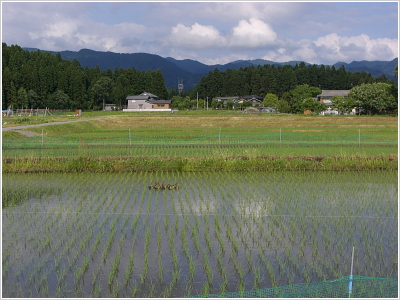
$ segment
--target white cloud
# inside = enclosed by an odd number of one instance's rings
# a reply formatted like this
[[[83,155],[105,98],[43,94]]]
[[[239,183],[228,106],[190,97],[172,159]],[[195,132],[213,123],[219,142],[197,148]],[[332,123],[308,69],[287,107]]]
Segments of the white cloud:
[[[324,50],[326,56],[332,61],[367,60],[385,60],[397,57],[398,51],[398,39],[390,39],[386,38],[372,39],[366,34],[362,34],[358,36],[348,37],[342,37],[334,33],[319,38],[314,42],[317,49],[319,48]]]
[[[189,49],[201,49],[213,47],[220,47],[226,44],[225,38],[221,36],[218,30],[212,26],[203,25],[196,23],[189,27],[185,26],[182,24],[178,24],[172,28],[170,35],[164,39],[164,45],[166,46],[183,47]]]
[[[340,61],[346,62],[366,60],[372,61],[375,60],[391,60],[397,57],[398,53],[398,39],[371,39],[368,35],[362,34],[358,36],[348,37],[344,37],[340,36],[336,33],[332,33],[325,36],[317,38],[316,40],[302,40],[298,42],[290,40],[280,41],[281,48],[271,50],[262,58],[280,62],[286,62],[292,60],[302,60],[310,63],[323,64],[333,64]]]
[[[163,39],[164,46],[183,47],[187,49],[199,49],[229,47],[245,48],[249,49],[273,45],[277,40],[277,35],[270,26],[261,20],[250,18],[250,21],[242,20],[228,33],[223,36],[215,27],[208,25],[203,25],[196,23],[189,27],[180,23],[173,27],[170,35]]]
[[[249,48],[260,47],[274,44],[277,39],[277,35],[272,29],[269,25],[260,20],[251,17],[249,21],[241,20],[237,26],[233,28],[233,32],[229,39],[229,46],[237,47],[236,46]]]
[[[100,51],[110,51],[124,53],[145,52],[182,59],[189,58],[209,64],[221,64],[240,59],[262,58],[280,62],[292,60],[303,60],[308,62],[329,64],[341,61],[350,62],[354,60],[390,60],[398,56],[397,28],[386,25],[389,9],[393,15],[393,7],[384,5],[380,14],[378,9],[384,4],[376,4],[371,8],[368,4],[364,14],[358,9],[366,4],[308,3],[249,2],[149,3],[120,3],[114,7],[97,3],[37,2],[3,2],[2,7],[2,38],[5,43],[56,51],[87,48]],[[365,22],[372,8],[375,15],[375,26]],[[327,11],[333,17],[328,20],[323,17]],[[390,31],[395,31],[397,35],[389,35]]]
[[[139,38],[146,34],[146,27],[142,25],[127,22],[113,25],[95,22],[90,20],[86,20],[84,16],[72,18],[56,14],[45,22],[39,27],[28,27],[26,31],[31,39],[31,42],[27,45],[31,47],[33,42],[35,47],[47,50],[79,50],[82,48],[89,48],[95,50],[119,51],[124,49],[121,45],[125,37],[134,38]],[[26,46],[26,42],[21,46]]]

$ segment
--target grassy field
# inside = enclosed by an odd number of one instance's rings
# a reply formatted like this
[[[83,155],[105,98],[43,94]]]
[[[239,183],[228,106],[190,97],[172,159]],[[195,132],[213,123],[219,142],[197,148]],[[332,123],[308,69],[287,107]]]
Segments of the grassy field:
[[[92,160],[91,165],[106,158],[119,166],[112,170],[128,170],[136,160],[146,161],[151,165],[160,163],[162,159],[164,165],[172,166],[171,159],[176,163],[175,169],[180,168],[189,161],[202,165],[215,165],[215,169],[227,168],[226,161],[239,160],[238,164],[245,168],[257,169],[262,165],[259,161],[283,159],[287,162],[294,158],[311,160],[320,164],[321,160],[357,160],[364,161],[379,160],[379,164],[382,168],[382,160],[389,162],[391,170],[397,162],[398,144],[398,118],[383,116],[311,116],[293,115],[247,114],[229,111],[190,111],[192,112],[157,113],[89,112],[80,117],[56,116],[24,118],[3,118],[3,126],[32,125],[42,122],[49,125],[24,129],[37,133],[37,137],[27,137],[12,131],[3,132],[3,161],[7,158],[7,164],[3,171],[13,171],[17,167],[8,168],[18,161],[47,160],[47,165],[61,164],[67,157],[69,162],[82,158]],[[51,126],[52,122],[74,120],[78,118],[86,121]],[[65,170],[70,169],[65,166],[54,169]],[[93,167],[87,169],[98,169]]]

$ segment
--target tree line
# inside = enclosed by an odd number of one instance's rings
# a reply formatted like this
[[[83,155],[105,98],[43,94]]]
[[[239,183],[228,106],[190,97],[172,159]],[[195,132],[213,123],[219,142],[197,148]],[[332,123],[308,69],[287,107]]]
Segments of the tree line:
[[[198,96],[203,99],[211,99],[217,97],[256,95],[263,97],[269,93],[275,94],[281,97],[284,93],[293,90],[298,86],[304,84],[324,90],[349,90],[354,87],[363,84],[379,82],[391,84],[395,84],[393,80],[389,80],[384,74],[374,79],[371,74],[366,72],[350,72],[345,70],[344,66],[337,68],[335,66],[315,65],[307,65],[303,62],[294,66],[288,65],[279,66],[267,65],[252,66],[235,70],[229,69],[223,72],[216,69],[209,71],[207,76],[203,76],[198,84],[193,90],[190,96],[192,99]]]
[[[393,84],[380,82],[373,82],[371,83],[363,83],[351,88],[347,97],[336,95],[331,98],[331,108],[335,110],[340,114],[348,114],[356,108],[356,114],[383,114],[398,115],[398,89]],[[303,113],[307,110],[315,114],[328,110],[328,105],[323,102],[316,101],[318,95],[322,93],[322,89],[306,84],[302,84],[289,91],[283,93],[281,97],[273,93],[267,93],[261,103],[255,105],[272,108],[278,113]],[[237,109],[241,110],[253,105],[252,101],[243,101],[235,103],[232,99],[221,101],[217,98],[213,98],[209,106],[204,99],[193,99],[189,96],[184,97],[175,95],[172,99],[172,107],[180,110],[187,109],[203,109],[207,108],[216,109]],[[397,66],[394,74],[397,78]]]
[[[269,65],[248,67],[223,71],[216,69],[204,76],[193,90],[180,92],[166,88],[163,75],[160,69],[144,71],[137,70],[133,67],[126,69],[119,68],[103,71],[98,66],[94,68],[82,67],[77,60],[70,61],[62,59],[60,53],[54,55],[48,52],[24,50],[16,45],[7,46],[4,42],[2,48],[2,109],[12,108],[34,108],[101,110],[106,103],[113,103],[120,107],[125,106],[127,95],[136,95],[145,91],[153,93],[161,99],[172,99],[172,108],[181,109],[211,108],[234,109],[239,106],[231,101],[224,103],[216,101],[216,97],[256,95],[264,98],[263,105],[276,108],[279,112],[300,113],[306,109],[317,112],[326,108],[312,99],[323,90],[354,90],[349,99],[334,99],[334,105],[344,111],[357,104],[370,113],[397,113],[397,91],[393,80],[389,80],[383,75],[374,79],[368,72],[347,72],[344,67],[307,65],[303,62],[294,66],[288,65],[279,66]],[[359,99],[368,94],[371,99],[367,100]],[[240,106],[247,106],[252,104],[244,102]],[[397,78],[397,68],[395,72]],[[363,91],[367,89],[367,94]]]
[[[126,104],[126,95],[136,95],[146,91],[150,91],[163,99],[169,98],[169,93],[164,83],[164,77],[160,70],[153,70],[143,71],[137,70],[133,67],[127,69],[117,68],[104,71],[99,68],[83,68],[77,60],[70,61],[62,59],[60,53],[53,55],[48,52],[35,51],[31,52],[16,45],[7,46],[4,42],[2,48],[2,110],[9,107],[20,108],[81,109],[96,110],[102,109],[104,103],[114,103],[121,107]]]
[[[384,75],[375,78],[368,72],[347,72],[344,67],[308,65],[302,62],[294,66],[288,65],[279,66],[267,65],[252,66],[235,70],[229,69],[224,72],[215,69],[202,77],[198,85],[191,92],[189,97],[174,97],[173,106],[181,109],[185,108],[204,107],[204,103],[209,103],[210,108],[227,109],[239,109],[252,105],[250,101],[237,104],[230,100],[223,102],[216,101],[216,97],[229,97],[251,95],[256,95],[264,98],[262,105],[266,107],[271,107],[282,113],[302,113],[306,110],[318,113],[327,109],[326,105],[320,102],[316,102],[315,98],[324,90],[351,90],[348,98],[340,97],[333,97],[332,108],[338,109],[339,113],[348,113],[355,107],[361,108],[362,112],[368,114],[397,114],[397,89],[393,79],[389,79]],[[397,78],[397,65],[394,73]],[[191,99],[200,99],[200,101],[190,100]]]

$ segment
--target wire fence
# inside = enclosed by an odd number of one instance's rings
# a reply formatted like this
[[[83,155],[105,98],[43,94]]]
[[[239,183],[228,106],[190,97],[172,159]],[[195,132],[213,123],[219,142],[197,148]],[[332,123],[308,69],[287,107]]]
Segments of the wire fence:
[[[156,146],[172,145],[179,146],[202,145],[301,145],[306,146],[329,145],[339,145],[358,146],[365,145],[396,146],[398,141],[397,136],[367,135],[356,134],[354,135],[338,135],[332,136],[286,133],[280,133],[252,134],[216,134],[197,138],[187,139],[166,138],[135,136],[128,135],[121,137],[112,137],[96,139],[81,139],[50,137],[44,135],[26,138],[3,138],[2,150],[11,149],[63,148],[93,147],[106,146]]]
[[[242,291],[219,294],[215,294],[192,296],[196,298],[398,298],[398,279],[382,278],[359,276],[347,276],[334,280],[305,284],[296,284],[280,287],[248,291]]]

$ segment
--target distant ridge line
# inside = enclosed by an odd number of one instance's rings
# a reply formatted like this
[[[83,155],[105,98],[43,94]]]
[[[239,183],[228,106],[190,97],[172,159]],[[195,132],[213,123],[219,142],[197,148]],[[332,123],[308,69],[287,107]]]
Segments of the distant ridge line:
[[[99,51],[88,49],[82,49],[78,51],[64,50],[66,51],[48,51],[54,55],[60,53],[62,59],[71,61],[75,59],[79,62],[82,67],[96,68],[96,64],[102,70],[121,68],[126,69],[134,67],[137,70],[143,71],[160,69],[163,74],[166,86],[170,88],[176,89],[178,80],[184,80],[185,84],[185,89],[191,89],[198,84],[202,76],[206,76],[208,72],[217,69],[224,72],[228,69],[237,69],[251,66],[266,65],[271,65],[278,66],[289,65],[294,66],[304,61],[275,62],[263,59],[245,60],[238,60],[224,64],[207,65],[192,59],[188,59],[178,60],[171,57],[162,57],[156,54],[144,53],[118,53],[107,51]],[[314,64],[321,67],[321,65],[338,68],[343,65],[347,72],[365,72],[369,73],[374,77],[378,77],[384,75],[389,79],[394,79],[397,83],[397,78],[394,77],[394,69],[398,62],[398,57],[390,61],[354,61],[350,63],[338,62],[332,65],[324,64]],[[21,48],[28,51],[47,51],[35,48],[23,47]],[[303,62],[306,66],[315,65],[307,62]]]

